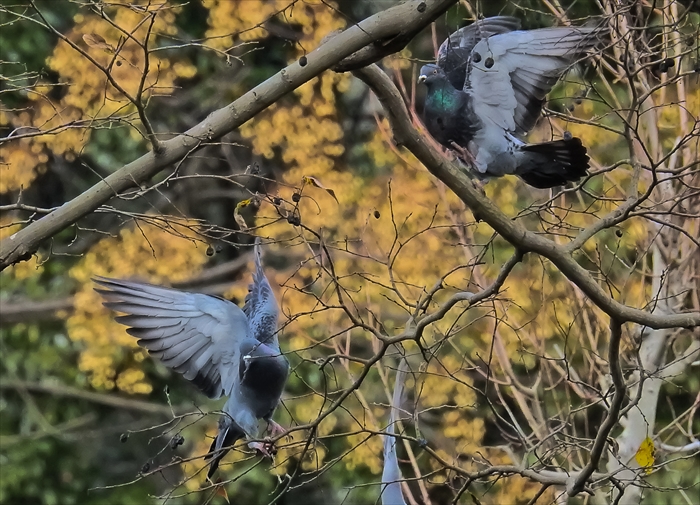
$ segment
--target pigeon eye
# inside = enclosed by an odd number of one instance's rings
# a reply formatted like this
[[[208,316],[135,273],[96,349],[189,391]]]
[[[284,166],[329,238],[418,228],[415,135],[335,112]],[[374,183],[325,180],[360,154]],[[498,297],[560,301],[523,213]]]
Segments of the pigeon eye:
[[[486,68],[491,68],[494,64],[494,60],[490,57],[485,60],[485,64]]]
[[[477,52],[475,52],[472,57],[472,61],[476,63],[480,62],[481,60],[481,55]]]

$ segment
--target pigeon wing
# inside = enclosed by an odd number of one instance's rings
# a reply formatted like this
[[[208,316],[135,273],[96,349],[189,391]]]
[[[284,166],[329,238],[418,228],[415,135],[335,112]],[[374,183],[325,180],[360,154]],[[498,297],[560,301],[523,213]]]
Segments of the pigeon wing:
[[[452,33],[440,46],[437,57],[437,65],[444,70],[449,80],[456,89],[462,89],[465,81],[467,66],[472,49],[480,40],[498,34],[520,29],[520,20],[516,18],[507,16],[496,16],[477,21]]]
[[[528,31],[515,31],[480,40],[472,49],[464,91],[471,95],[474,111],[481,120],[489,121],[510,132],[524,134],[533,128],[541,112],[545,97],[570,64],[586,50],[592,48],[597,42],[596,34],[601,33],[595,28],[582,28],[565,27],[561,28],[547,28]]]
[[[395,384],[391,404],[390,423],[386,430],[388,435],[384,435],[384,464],[382,476],[382,481],[384,488],[381,495],[382,505],[406,505],[401,488],[401,483],[402,477],[398,463],[396,448],[399,439],[392,436],[395,432],[395,426],[398,421],[400,412],[400,408],[404,395],[404,388],[407,370],[407,366],[406,361],[402,358],[395,380]]]
[[[246,297],[243,310],[247,316],[251,336],[279,351],[279,345],[277,337],[278,305],[270,285],[264,273],[262,262],[261,240],[257,237],[254,248],[254,264],[253,281],[249,286],[249,291]]]
[[[139,339],[138,344],[168,367],[184,376],[210,398],[218,398],[223,394],[230,395],[238,375],[240,357],[239,344],[246,336],[248,329],[246,317],[239,307],[229,301],[208,295],[192,293],[130,281],[96,277],[95,282],[101,287],[96,289],[105,299],[104,306],[126,314],[115,318],[117,322],[128,326],[127,333]]]

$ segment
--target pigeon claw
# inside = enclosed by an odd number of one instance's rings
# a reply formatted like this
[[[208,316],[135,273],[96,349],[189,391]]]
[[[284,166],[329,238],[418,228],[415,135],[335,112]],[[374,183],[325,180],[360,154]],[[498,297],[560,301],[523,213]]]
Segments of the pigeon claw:
[[[266,440],[262,442],[252,442],[248,444],[249,447],[261,453],[265,457],[272,459],[274,459],[274,457],[277,453],[277,449],[271,441]]]
[[[472,154],[468,150],[453,141],[450,144],[451,148],[457,152],[459,158],[464,162],[471,166],[475,166],[475,160]]]
[[[269,433],[272,438],[280,436],[288,432],[287,430],[279,424],[274,421],[268,421],[268,425],[267,428]],[[286,438],[291,438],[288,434]]]

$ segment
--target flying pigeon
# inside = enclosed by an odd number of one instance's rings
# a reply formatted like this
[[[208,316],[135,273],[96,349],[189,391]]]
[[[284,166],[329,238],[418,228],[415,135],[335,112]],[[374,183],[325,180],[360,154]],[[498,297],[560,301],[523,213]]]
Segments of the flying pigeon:
[[[584,27],[559,27],[522,31],[516,18],[500,16],[480,20],[453,33],[439,48],[436,64],[428,64],[422,67],[419,80],[427,86],[423,117],[426,128],[438,142],[454,150],[477,170],[476,176],[484,178],[515,174],[535,188],[549,188],[577,180],[586,175],[589,159],[580,139],[572,137],[538,144],[528,144],[521,138],[533,128],[541,113],[546,95],[569,66],[585,52],[596,44],[600,29]]]
[[[391,403],[390,422],[386,430],[387,435],[384,435],[384,464],[382,476],[382,482],[383,488],[381,494],[381,499],[382,505],[406,505],[401,488],[401,483],[402,477],[398,463],[396,450],[397,438],[393,436],[395,432],[395,426],[398,421],[406,376],[407,364],[403,358],[396,375],[394,389]]]
[[[244,437],[257,439],[259,418],[265,420],[273,437],[286,431],[271,419],[281,397],[289,372],[289,365],[279,346],[277,334],[278,306],[262,266],[260,240],[256,239],[254,250],[255,272],[242,310],[235,304],[222,298],[129,281],[104,278],[93,279],[102,288],[96,289],[104,298],[106,307],[128,315],[115,317],[116,321],[129,327],[126,332],[139,339],[137,344],[148,350],[149,354],[193,383],[210,398],[228,397],[218,424],[218,433],[205,459],[212,461],[207,475],[210,479],[218,467],[219,462],[237,440]],[[269,456],[265,444],[253,442],[249,445]]]

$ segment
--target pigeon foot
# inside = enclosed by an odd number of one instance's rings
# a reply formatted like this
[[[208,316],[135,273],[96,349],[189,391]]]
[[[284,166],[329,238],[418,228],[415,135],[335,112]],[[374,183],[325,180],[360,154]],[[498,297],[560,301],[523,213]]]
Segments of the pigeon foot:
[[[268,421],[268,425],[267,428],[272,438],[285,434],[287,430],[279,424],[274,421],[270,420],[272,421]],[[288,437],[289,439],[289,434]]]
[[[475,158],[468,150],[454,142],[450,142],[451,148],[457,152],[459,158],[464,162],[473,167],[476,166]]]
[[[277,449],[273,443],[267,440],[263,442],[251,442],[247,445],[251,448],[261,453],[265,457],[272,459],[274,459],[274,457],[277,453]]]

